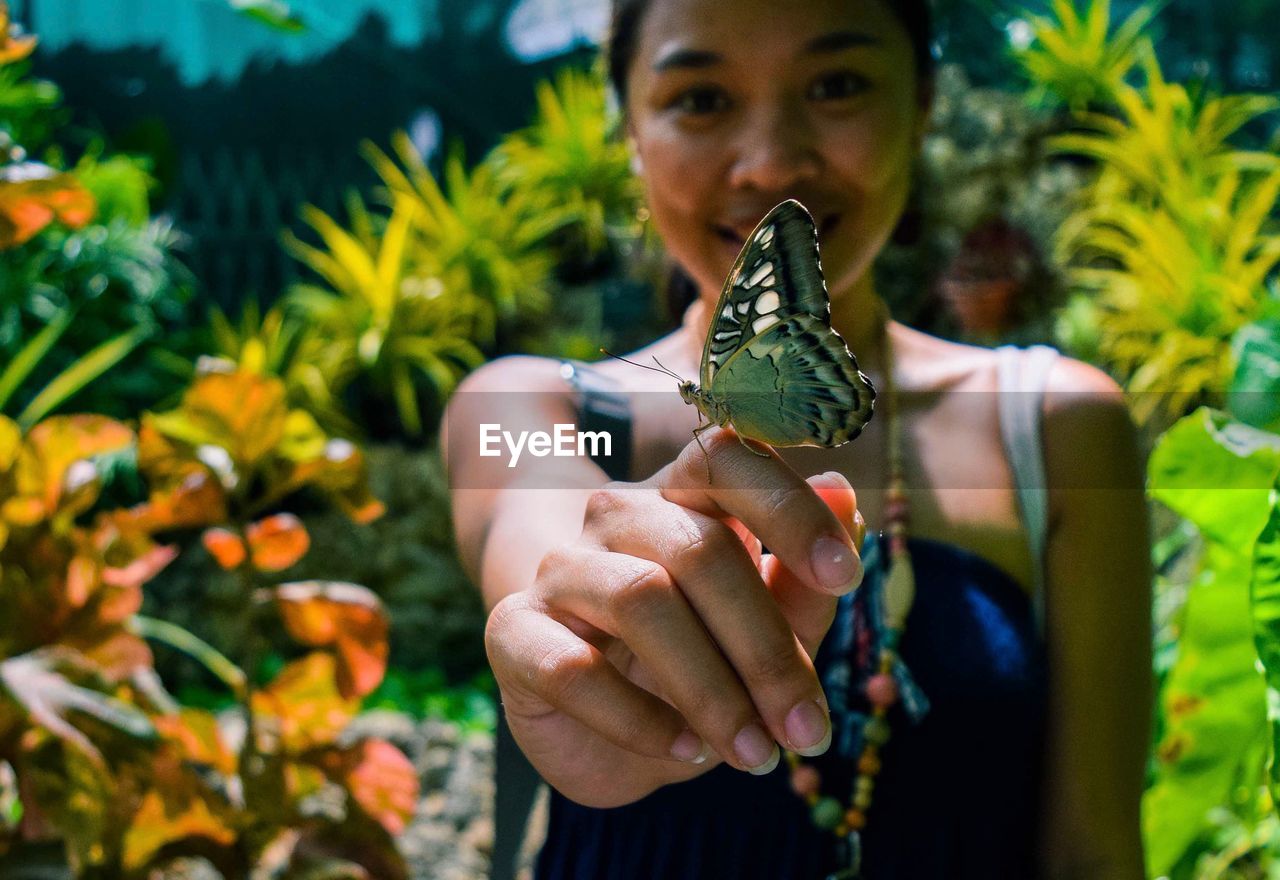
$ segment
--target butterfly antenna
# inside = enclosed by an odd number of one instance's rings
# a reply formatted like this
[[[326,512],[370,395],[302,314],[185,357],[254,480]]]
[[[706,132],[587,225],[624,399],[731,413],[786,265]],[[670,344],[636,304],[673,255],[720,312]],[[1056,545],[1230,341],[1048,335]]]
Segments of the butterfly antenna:
[[[607,349],[601,348],[600,351],[604,354],[610,357],[621,361],[630,365],[657,372],[661,372],[674,378],[678,381],[684,381],[683,377],[667,368],[654,358],[655,363],[658,363],[658,368],[645,365],[611,353]]]
[[[654,355],[653,360],[664,372],[678,380],[683,381],[683,378],[673,371],[666,367]]]

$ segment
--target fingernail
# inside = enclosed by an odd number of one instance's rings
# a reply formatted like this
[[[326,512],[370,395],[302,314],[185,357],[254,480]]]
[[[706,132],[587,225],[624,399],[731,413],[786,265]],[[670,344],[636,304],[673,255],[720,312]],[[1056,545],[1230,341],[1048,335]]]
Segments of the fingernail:
[[[815,543],[811,556],[811,564],[815,574],[821,584],[831,592],[840,595],[850,592],[860,584],[863,573],[861,562],[857,555],[843,542],[831,537],[824,536]]]
[[[764,775],[770,773],[777,765],[780,759],[780,752],[775,742],[758,724],[752,723],[741,730],[734,740],[734,749],[739,760],[754,775]]]
[[[804,701],[793,708],[786,718],[784,725],[792,750],[805,757],[814,757],[826,752],[831,742],[831,726],[825,714],[816,701]]]
[[[709,745],[697,734],[690,730],[685,730],[675,741],[671,749],[672,756],[682,761],[695,764],[700,764],[706,761],[709,753]]]

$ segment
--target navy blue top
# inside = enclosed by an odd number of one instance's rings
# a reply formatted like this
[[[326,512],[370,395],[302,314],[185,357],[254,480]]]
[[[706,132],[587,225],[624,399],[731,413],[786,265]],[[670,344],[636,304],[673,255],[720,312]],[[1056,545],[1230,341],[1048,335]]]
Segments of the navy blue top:
[[[1044,656],[1029,595],[1007,572],[969,550],[914,537],[909,542],[918,588],[899,651],[929,708],[914,722],[901,701],[890,711],[891,740],[885,745],[863,839],[862,876],[867,880],[1023,880],[1035,876],[1034,835],[1038,817],[1046,687]],[[758,778],[723,764],[693,781],[666,786],[638,802],[611,809],[584,808],[552,789],[548,833],[537,863],[536,880],[821,880],[840,867],[836,837],[813,826],[807,805],[790,790],[788,764],[783,760],[772,774]],[[823,790],[847,805],[860,746],[856,713],[868,710],[861,687],[874,665],[879,635],[868,610],[888,569],[881,539],[869,534],[862,556],[867,573],[862,588],[841,600],[835,620],[815,661],[832,709],[835,734],[829,753],[813,761],[821,773]]]

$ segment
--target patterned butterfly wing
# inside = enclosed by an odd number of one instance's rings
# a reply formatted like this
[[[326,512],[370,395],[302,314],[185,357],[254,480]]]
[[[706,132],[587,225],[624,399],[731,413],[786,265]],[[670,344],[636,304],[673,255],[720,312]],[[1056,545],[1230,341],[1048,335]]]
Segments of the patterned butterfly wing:
[[[796,200],[787,200],[771,210],[752,233],[732,268],[720,297],[703,352],[700,380],[703,389],[709,389],[719,368],[755,334],[763,321],[766,325],[781,308],[786,312],[806,312],[830,324],[829,299],[819,264],[816,228],[808,211]]]
[[[751,235],[723,290],[704,350],[702,368],[703,392],[712,410],[726,416],[739,434],[779,446],[812,445],[835,447],[855,438],[872,416],[875,392],[841,337],[831,328],[829,300],[820,267],[816,229],[808,212],[797,202],[786,201],[770,212]]]

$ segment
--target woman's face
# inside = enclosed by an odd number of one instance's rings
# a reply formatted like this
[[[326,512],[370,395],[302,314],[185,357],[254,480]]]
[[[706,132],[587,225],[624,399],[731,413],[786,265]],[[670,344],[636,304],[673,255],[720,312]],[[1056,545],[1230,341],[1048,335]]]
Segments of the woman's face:
[[[908,192],[911,167],[924,116],[908,32],[882,0],[734,0],[652,0],[642,20],[625,98],[629,132],[641,169],[654,222],[672,256],[690,273],[706,297],[717,295],[746,237],[768,210],[785,198],[796,198],[808,207],[818,224],[825,274],[833,296],[838,296],[862,279],[897,222]]]

